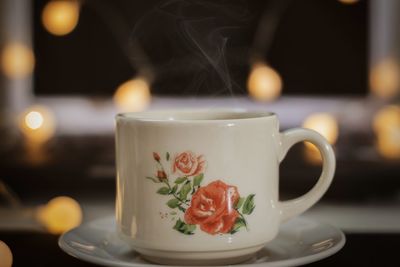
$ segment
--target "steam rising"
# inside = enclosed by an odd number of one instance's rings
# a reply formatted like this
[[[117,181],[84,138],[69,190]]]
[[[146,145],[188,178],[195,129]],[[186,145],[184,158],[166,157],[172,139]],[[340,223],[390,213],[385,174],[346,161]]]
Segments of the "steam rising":
[[[156,80],[154,86],[156,92],[168,92],[173,87],[183,94],[197,94],[202,93],[214,95],[229,93],[233,96],[233,91],[239,87],[231,70],[247,64],[248,52],[245,47],[249,47],[249,44],[242,44],[237,40],[243,33],[243,28],[249,20],[249,13],[244,1],[233,4],[229,1],[179,0],[170,0],[157,6],[143,17],[136,25],[131,35],[131,42],[139,44],[149,57],[155,68]]]

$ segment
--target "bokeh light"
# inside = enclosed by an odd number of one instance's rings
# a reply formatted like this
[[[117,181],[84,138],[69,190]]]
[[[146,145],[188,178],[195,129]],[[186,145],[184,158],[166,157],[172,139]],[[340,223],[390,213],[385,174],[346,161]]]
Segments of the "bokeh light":
[[[150,88],[149,84],[145,79],[141,78],[137,78],[128,81],[119,86],[114,95],[114,101],[118,109],[125,112],[132,112],[141,111],[147,108],[151,100]]]
[[[25,117],[25,123],[27,127],[34,130],[40,128],[43,124],[44,119],[41,113],[37,111],[30,111]]]
[[[376,135],[376,146],[379,153],[384,157],[390,159],[400,159],[400,107],[396,106],[386,106],[377,112],[377,113],[374,117],[373,123],[373,127]]]
[[[13,258],[12,253],[9,247],[4,242],[0,240],[0,267],[10,267],[12,266]]]
[[[51,200],[43,207],[39,207],[37,214],[37,218],[46,228],[50,233],[57,234],[61,234],[71,229],[80,225],[82,221],[82,210],[78,202],[73,199],[69,197],[64,196],[60,196],[55,198]]]
[[[20,121],[20,129],[22,133],[28,142],[43,143],[47,141],[52,138],[55,132],[56,125],[54,116],[52,112],[47,108],[43,106],[36,105],[29,108],[22,114]]]
[[[370,88],[374,94],[381,98],[386,99],[393,97],[399,94],[400,90],[400,69],[399,65],[395,60],[391,59],[386,59],[379,62],[373,66],[370,72]]]
[[[316,131],[326,138],[329,143],[334,145],[337,140],[339,131],[339,129],[338,124],[336,119],[333,115],[326,113],[314,113],[316,114],[312,114],[305,119],[302,125],[305,128],[311,129]]]
[[[340,2],[344,4],[354,4],[360,1],[358,0],[337,0]]]
[[[304,147],[303,153],[305,158],[307,162],[312,164],[313,165],[320,165],[322,162],[322,157],[320,152],[316,146],[309,142],[304,142],[305,146]]]
[[[79,2],[75,0],[52,0],[46,4],[42,12],[42,22],[47,31],[55,35],[60,36],[68,34],[74,30],[79,20],[80,6]]]
[[[374,117],[373,122],[373,128],[376,133],[381,132],[387,131],[389,129],[393,127],[400,127],[400,106],[390,105],[384,107],[378,111]]]
[[[394,127],[392,131],[385,134],[384,135],[380,134],[377,137],[377,149],[380,154],[384,157],[388,159],[396,160],[400,159],[400,128],[394,129]]]
[[[261,101],[271,101],[275,99],[280,96],[282,88],[282,80],[280,76],[277,71],[263,63],[257,63],[253,65],[253,66],[247,82],[247,85],[250,96],[256,100]]]
[[[305,119],[302,125],[305,128],[311,129],[316,131],[326,138],[328,142],[332,145],[336,143],[338,137],[339,131],[338,123],[335,117],[328,113],[316,113],[312,114]],[[315,146],[309,142],[305,142],[305,155],[307,160],[311,163],[317,164],[321,162],[322,160],[320,153],[316,146]]]
[[[11,43],[7,44],[3,47],[1,55],[1,65],[2,71],[8,78],[13,79],[18,79],[23,78],[29,75],[33,72],[35,61],[34,55],[32,49],[26,45],[22,43],[16,42]]]

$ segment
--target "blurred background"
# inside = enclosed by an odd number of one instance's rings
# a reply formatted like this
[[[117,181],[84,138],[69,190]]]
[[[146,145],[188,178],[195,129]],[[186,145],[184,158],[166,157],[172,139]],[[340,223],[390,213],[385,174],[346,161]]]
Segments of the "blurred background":
[[[305,215],[341,227],[355,244],[372,243],[390,247],[391,242],[400,238],[400,2],[396,0],[257,0],[245,1],[157,0],[139,1],[117,0],[0,0],[0,239],[9,245],[14,256],[14,266],[25,266],[35,261],[40,266],[52,266],[56,261],[88,267],[64,254],[57,248],[56,240],[59,234],[86,221],[113,214],[115,189],[114,146],[114,115],[119,112],[172,108],[242,108],[277,112],[281,122],[281,130],[302,126],[321,132],[334,147],[337,157],[337,170],[335,180],[323,200]],[[293,148],[281,166],[281,199],[292,198],[310,190],[321,171],[319,152],[310,144],[299,144]],[[346,251],[324,264],[337,264],[351,261],[347,253],[363,256],[365,250]],[[23,246],[42,247],[56,255],[48,258],[43,252],[28,249]],[[379,254],[367,254],[364,266],[378,261]],[[348,241],[350,249],[357,247]],[[8,248],[0,244],[0,251]]]

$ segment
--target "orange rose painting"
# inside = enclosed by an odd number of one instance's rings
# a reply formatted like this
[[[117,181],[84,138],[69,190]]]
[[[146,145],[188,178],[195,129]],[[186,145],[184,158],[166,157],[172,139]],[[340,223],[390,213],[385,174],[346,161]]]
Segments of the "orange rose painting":
[[[243,227],[247,229],[247,223],[244,215],[250,215],[253,211],[255,207],[254,200],[255,195],[251,194],[245,198],[240,196],[237,186],[229,185],[220,180],[215,180],[204,186],[201,185],[204,178],[204,174],[206,163],[203,155],[197,155],[190,151],[186,151],[176,155],[172,161],[172,168],[170,176],[164,168],[159,153],[154,152],[153,157],[156,162],[156,171],[154,177],[145,177],[154,182],[162,184],[156,193],[172,197],[165,203],[169,208],[179,210],[183,216],[183,221],[176,211],[171,211],[170,215],[175,215],[178,217],[172,217],[175,222],[174,229],[181,233],[188,235],[194,234],[198,225],[200,230],[210,235],[223,234],[233,234],[239,231]],[[170,162],[170,155],[167,151],[165,155],[165,160]],[[171,175],[179,175],[173,178]]]
[[[210,234],[223,233],[228,233],[232,228],[239,215],[238,211],[233,208],[236,204],[240,197],[236,187],[227,185],[218,179],[204,187],[200,187],[192,197],[190,207],[186,210],[184,218],[186,223],[200,225],[201,230]]]
[[[191,176],[204,172],[205,166],[205,161],[202,155],[198,156],[195,155],[191,152],[189,150],[178,155],[174,158],[173,167],[173,173],[178,173],[182,175]]]

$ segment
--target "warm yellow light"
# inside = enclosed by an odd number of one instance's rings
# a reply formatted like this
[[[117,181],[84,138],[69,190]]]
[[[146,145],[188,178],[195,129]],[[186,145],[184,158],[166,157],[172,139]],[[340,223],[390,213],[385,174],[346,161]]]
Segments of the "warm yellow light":
[[[329,143],[334,145],[338,137],[338,133],[339,129],[337,121],[335,117],[327,113],[315,113],[317,114],[313,114],[306,118],[302,125],[304,128],[308,128],[316,131],[326,138]]]
[[[130,111],[132,112],[144,110],[150,103],[151,97],[149,85],[147,81],[141,78],[137,78],[128,81],[119,86],[117,90],[114,95],[114,101],[116,105],[120,110],[125,111]]]
[[[308,162],[314,165],[320,165],[322,162],[322,157],[317,147],[311,143],[307,142],[305,142],[304,156],[307,161]]]
[[[388,106],[381,109],[374,117],[373,126],[377,139],[376,145],[379,153],[383,156],[390,159],[400,159],[400,107],[396,106]]]
[[[326,113],[316,113],[311,115],[306,118],[302,125],[305,128],[311,129],[316,131],[326,138],[330,144],[335,144],[337,140],[338,136],[339,129],[337,121],[335,117],[330,114]],[[312,144],[308,142],[305,142],[305,149],[306,147],[305,153],[306,159],[310,162],[314,164],[320,163],[322,160],[319,150]]]
[[[20,122],[20,129],[22,133],[25,137],[28,142],[39,143],[43,143],[47,141],[54,135],[55,129],[55,120],[53,115],[51,111],[46,107],[37,105],[29,108],[22,114]]]
[[[41,113],[36,111],[30,111],[25,117],[25,123],[27,127],[34,130],[40,128],[43,124],[43,117]]]
[[[12,79],[16,79],[23,78],[31,74],[34,68],[35,60],[33,52],[31,48],[21,43],[14,42],[6,45],[3,47],[1,55],[1,67],[3,72],[8,78]]]
[[[39,208],[37,215],[38,220],[47,228],[50,233],[56,234],[60,234],[80,225],[82,218],[82,211],[80,206],[78,202],[73,199],[69,197],[64,196],[60,196],[55,198],[51,200],[43,207]]]
[[[400,128],[397,128],[386,134],[381,134],[377,136],[377,148],[379,153],[384,157],[390,159],[400,159]]]
[[[9,247],[4,242],[0,240],[0,267],[10,267],[12,266],[13,258],[12,253]]]
[[[354,4],[358,2],[360,0],[337,0],[340,2],[344,4]]]
[[[391,128],[396,127],[400,127],[400,107],[392,105],[393,106],[387,106],[379,110],[375,116],[374,115],[373,123],[373,127],[375,132],[377,133],[387,131]]]
[[[280,75],[272,68],[262,63],[256,63],[253,67],[249,76],[247,83],[248,90],[251,97],[259,101],[270,101],[276,99],[280,95],[282,87],[282,81]]]
[[[370,87],[373,93],[380,97],[385,99],[393,97],[400,93],[400,69],[399,64],[395,61],[391,59],[385,59],[378,63],[373,66],[370,72]]]
[[[47,31],[55,35],[60,36],[68,34],[73,31],[77,24],[79,19],[80,6],[78,1],[74,0],[53,0],[48,2],[44,8],[42,14],[42,22]]]

